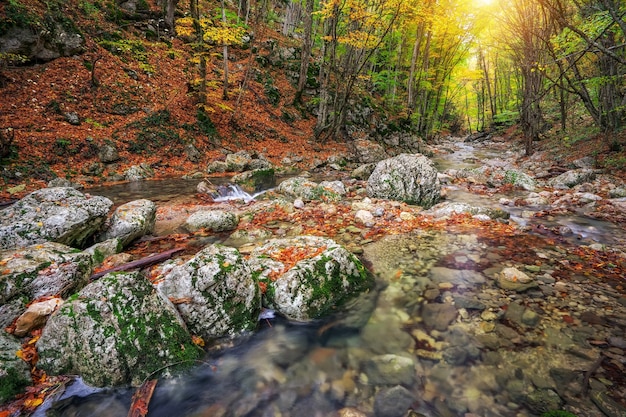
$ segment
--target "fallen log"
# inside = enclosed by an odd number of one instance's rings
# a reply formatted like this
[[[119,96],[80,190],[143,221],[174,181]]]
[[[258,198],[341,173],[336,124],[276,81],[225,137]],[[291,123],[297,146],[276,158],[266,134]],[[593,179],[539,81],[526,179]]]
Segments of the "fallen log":
[[[141,268],[155,264],[170,258],[174,254],[175,254],[184,250],[185,249],[181,247],[168,250],[157,254],[153,254],[137,260],[130,262],[111,268],[95,273],[91,275],[90,280],[91,281],[95,280],[109,273],[114,272],[127,271],[132,269]]]

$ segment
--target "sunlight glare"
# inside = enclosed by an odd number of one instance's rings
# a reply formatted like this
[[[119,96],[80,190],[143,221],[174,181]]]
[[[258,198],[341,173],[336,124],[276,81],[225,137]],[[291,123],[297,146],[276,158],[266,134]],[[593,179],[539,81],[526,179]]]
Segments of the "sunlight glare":
[[[490,6],[496,2],[496,0],[474,0],[474,4],[478,7],[485,7]]]

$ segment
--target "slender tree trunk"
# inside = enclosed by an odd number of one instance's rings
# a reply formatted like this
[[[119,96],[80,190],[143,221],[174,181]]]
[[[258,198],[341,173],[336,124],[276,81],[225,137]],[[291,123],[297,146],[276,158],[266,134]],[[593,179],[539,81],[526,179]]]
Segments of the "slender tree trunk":
[[[297,88],[294,99],[294,103],[301,103],[302,95],[306,86],[308,78],[308,71],[312,46],[312,30],[313,22],[314,0],[306,0],[304,19],[304,32],[303,45],[301,53],[301,62]]]
[[[228,99],[229,79],[228,54],[228,45],[224,44],[223,49],[223,99]],[[225,25],[227,22],[225,4],[224,0],[221,1],[222,11],[222,21]]]

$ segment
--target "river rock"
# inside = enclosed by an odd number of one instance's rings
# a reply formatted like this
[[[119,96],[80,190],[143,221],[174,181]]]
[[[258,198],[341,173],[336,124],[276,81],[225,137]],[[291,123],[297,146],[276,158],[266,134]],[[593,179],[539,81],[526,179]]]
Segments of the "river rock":
[[[591,169],[579,169],[575,170],[568,171],[556,177],[549,180],[548,183],[549,186],[556,188],[564,189],[571,188],[577,185],[594,180],[596,176],[595,171]]]
[[[406,415],[407,411],[417,398],[408,390],[402,386],[398,385],[394,387],[383,389],[375,396],[374,405],[375,415],[378,417],[397,417]]]
[[[441,331],[445,331],[448,327],[455,319],[458,313],[454,305],[450,304],[434,303],[428,303],[423,306],[421,315],[425,325],[429,328]]]
[[[499,208],[475,207],[466,203],[456,202],[442,202],[432,207],[429,211],[435,218],[446,218],[456,214],[461,214],[466,213],[475,216],[485,215],[489,217],[489,219],[507,219],[511,216],[509,213]]]
[[[513,186],[522,188],[528,191],[534,191],[536,187],[536,183],[534,179],[530,176],[522,171],[516,170],[506,170],[504,177],[504,183],[513,185]]]
[[[92,271],[91,256],[88,254],[55,242],[47,242],[19,249],[0,251],[0,259],[2,263],[3,272],[0,276],[0,305],[13,298],[24,296],[31,300],[46,296],[50,296],[58,294],[69,294],[72,290],[82,288],[87,283]]]
[[[357,161],[364,164],[372,163],[376,163],[388,157],[383,147],[383,146],[373,141],[363,139],[359,139],[354,141],[353,152],[355,157]]]
[[[352,171],[351,176],[353,178],[360,180],[367,180],[374,170],[377,164],[373,163],[367,163],[369,164],[364,164],[359,166]]]
[[[409,385],[415,380],[416,374],[415,366],[416,366],[415,360],[411,357],[392,354],[385,354],[372,357],[364,363],[364,370],[368,378],[368,382],[373,385],[386,385],[405,384]]]
[[[292,320],[304,321],[324,316],[351,297],[371,286],[373,281],[357,257],[331,239],[313,236],[299,236],[292,238],[271,240],[254,250],[251,255],[249,261],[255,274],[259,274],[259,279],[266,287],[264,302],[265,306],[274,310]]]
[[[117,238],[113,238],[100,242],[96,243],[83,251],[91,256],[94,267],[98,265],[102,264],[105,259],[122,251],[123,247],[119,239]]]
[[[525,273],[513,267],[506,267],[497,276],[497,281],[499,286],[504,289],[513,291],[522,292],[532,288],[538,287],[538,283],[532,278]]]
[[[249,163],[251,162],[252,158],[249,152],[245,151],[238,151],[238,152],[226,155],[226,170],[230,172],[240,172],[244,171]]]
[[[323,184],[316,183],[304,177],[300,176],[287,179],[280,183],[277,189],[278,192],[292,198],[300,198],[305,201],[316,200],[328,200],[333,201],[337,200],[343,195],[345,195],[345,187],[334,184],[337,182],[326,182]]]
[[[29,365],[15,354],[21,347],[21,343],[15,338],[4,331],[0,331],[0,404],[4,403],[23,390],[24,388],[32,383]]]
[[[232,177],[232,182],[239,185],[242,189],[248,192],[256,192],[274,187],[276,182],[275,172],[273,168],[268,168],[264,169],[257,169],[246,171]]]
[[[218,245],[210,245],[199,252],[191,259],[182,265],[174,266],[168,271],[166,266],[164,272],[164,280],[158,284],[159,290],[176,304],[178,310],[192,332],[206,338],[210,338],[234,335],[243,331],[252,330],[256,327],[261,309],[261,304],[259,287],[248,264],[236,249]]]
[[[538,389],[526,395],[525,395],[522,401],[529,409],[532,412],[538,415],[549,412],[550,411],[559,410],[563,404],[563,401],[556,392],[550,389]]]
[[[156,220],[156,204],[150,200],[140,199],[123,204],[116,209],[112,216],[107,222],[104,232],[99,237],[100,241],[117,238],[122,246],[126,246],[139,237],[152,233],[154,229]]]
[[[402,154],[379,162],[367,182],[367,192],[370,197],[402,201],[410,204],[414,204],[429,208],[439,200],[440,196],[441,186],[437,177],[437,172],[431,160],[420,154]]]
[[[188,366],[202,353],[194,344],[174,306],[156,290],[144,276],[137,272],[109,274],[83,288],[78,294],[67,301],[49,319],[37,344],[39,355],[38,366],[49,374],[78,374],[91,386],[108,386],[126,384],[139,385],[147,378],[158,372],[169,373],[173,370]]]
[[[206,168],[207,173],[218,173],[225,172],[229,169],[225,161],[215,160],[216,161],[211,161],[207,166],[207,170]]]
[[[215,232],[219,232],[233,230],[236,228],[239,222],[239,218],[236,213],[220,210],[201,210],[189,216],[185,222],[184,228],[190,232],[194,232],[203,229],[207,229]]]
[[[0,211],[0,249],[7,249],[26,246],[47,241],[52,241],[73,246],[80,246],[93,234],[99,229],[112,205],[112,201],[105,197],[85,195],[71,187],[43,188],[33,192],[11,206]]]
[[[134,165],[129,168],[124,172],[124,176],[125,180],[133,182],[134,181],[138,181],[146,179],[152,177],[154,174],[154,172],[150,166],[145,163],[138,165]]]

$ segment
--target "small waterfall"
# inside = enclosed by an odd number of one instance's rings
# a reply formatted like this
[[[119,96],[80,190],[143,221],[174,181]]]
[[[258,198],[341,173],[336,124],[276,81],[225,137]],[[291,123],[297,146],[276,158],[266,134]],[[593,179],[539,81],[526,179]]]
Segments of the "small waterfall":
[[[236,184],[229,184],[227,185],[219,186],[216,192],[212,193],[213,200],[216,202],[221,202],[235,200],[243,200],[246,204],[254,200],[259,196],[265,193],[270,190],[264,190],[251,195]]]

